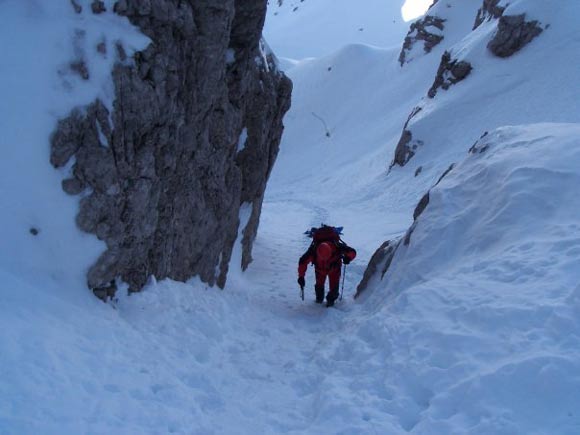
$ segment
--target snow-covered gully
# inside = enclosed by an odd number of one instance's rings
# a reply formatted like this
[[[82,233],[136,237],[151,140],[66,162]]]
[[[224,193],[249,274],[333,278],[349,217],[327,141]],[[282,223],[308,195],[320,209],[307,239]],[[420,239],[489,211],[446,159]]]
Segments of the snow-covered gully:
[[[250,266],[242,273],[240,236],[248,216],[243,215],[224,290],[209,286],[196,277],[185,282],[150,279],[142,292],[128,295],[122,282],[115,302],[101,303],[86,287],[86,271],[102,251],[104,243],[74,227],[79,198],[63,194],[60,183],[71,170],[70,165],[57,171],[48,163],[49,136],[58,118],[100,96],[109,107],[114,103],[110,79],[112,59],[101,54],[87,57],[92,79],[83,81],[65,67],[75,51],[97,47],[106,26],[110,53],[117,39],[127,45],[129,57],[151,42],[115,13],[78,15],[70,8],[79,2],[88,10],[90,1],[42,3],[33,1],[0,0],[0,85],[0,146],[5,153],[0,165],[0,435],[49,434],[501,434],[574,435],[580,433],[580,137],[579,36],[580,2],[567,0],[555,6],[543,0],[448,0],[435,3],[422,25],[430,44],[426,52],[416,26],[400,56],[406,25],[394,19],[385,27],[382,14],[397,14],[401,5],[341,0],[271,2],[264,33],[293,84],[292,107],[284,118],[285,130],[277,160],[269,180]],[[300,300],[296,264],[310,242],[303,231],[323,223],[345,227],[343,239],[359,253],[347,268],[343,299],[330,309],[314,302],[312,269],[306,274],[306,299]],[[359,298],[352,298],[374,252],[386,240],[401,240],[387,270],[384,260]],[[503,46],[496,36],[500,27],[523,26],[524,42]],[[27,35],[12,44],[12,34]]]

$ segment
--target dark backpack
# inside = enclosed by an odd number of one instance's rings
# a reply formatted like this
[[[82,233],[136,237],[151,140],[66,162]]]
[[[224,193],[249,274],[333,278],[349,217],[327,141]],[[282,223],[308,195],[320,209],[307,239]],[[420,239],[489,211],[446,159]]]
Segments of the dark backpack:
[[[305,232],[304,234],[313,239],[309,251],[314,258],[313,263],[326,268],[330,267],[338,262],[342,251],[342,247],[347,245],[340,239],[343,227],[335,227],[322,224],[320,228],[313,227]],[[328,242],[332,249],[329,259],[325,260],[320,264],[318,264],[318,248],[323,242]]]
[[[337,227],[325,225],[323,224],[320,228],[313,227],[309,230],[307,230],[304,234],[313,239],[313,244],[318,244],[326,241],[338,243],[341,240],[340,237],[343,227]]]

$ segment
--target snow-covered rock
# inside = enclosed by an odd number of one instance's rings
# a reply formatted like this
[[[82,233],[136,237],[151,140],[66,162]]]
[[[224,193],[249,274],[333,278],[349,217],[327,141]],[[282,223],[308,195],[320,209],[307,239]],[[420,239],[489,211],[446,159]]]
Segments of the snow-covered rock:
[[[399,61],[402,66],[412,60],[411,52],[421,40],[423,43],[423,52],[428,53],[445,38],[441,33],[444,29],[445,24],[445,20],[436,16],[426,15],[426,16],[412,23],[409,32],[405,38],[404,43],[399,56]]]
[[[434,98],[439,88],[446,90],[451,86],[463,80],[471,73],[472,67],[470,63],[466,61],[451,58],[451,54],[449,52],[445,52],[442,57],[434,82],[427,94],[429,98]]]
[[[440,57],[443,52],[463,38],[472,30],[466,17],[476,13],[481,0],[472,0],[458,1],[452,0],[444,2],[434,2],[423,17],[417,19],[411,23],[399,55],[399,61],[402,67],[414,60],[434,52],[432,56]],[[441,50],[433,50],[440,44]]]
[[[502,17],[505,7],[500,4],[500,0],[483,0],[483,3],[477,13],[473,28],[474,30],[485,21],[488,21],[492,19]]]

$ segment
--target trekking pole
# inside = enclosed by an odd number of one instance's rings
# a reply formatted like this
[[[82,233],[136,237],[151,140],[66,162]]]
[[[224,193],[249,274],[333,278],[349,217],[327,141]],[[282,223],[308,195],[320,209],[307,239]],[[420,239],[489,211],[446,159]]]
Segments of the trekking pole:
[[[341,290],[340,299],[338,300],[342,301],[343,295],[344,285],[346,273],[346,264],[344,264],[344,269],[343,273],[342,286]]]

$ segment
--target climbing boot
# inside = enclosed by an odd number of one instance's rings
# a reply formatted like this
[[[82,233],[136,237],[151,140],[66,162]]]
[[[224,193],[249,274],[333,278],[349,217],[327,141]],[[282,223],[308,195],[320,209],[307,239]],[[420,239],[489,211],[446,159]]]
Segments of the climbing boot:
[[[322,303],[324,299],[324,287],[315,286],[316,299],[316,303]]]

